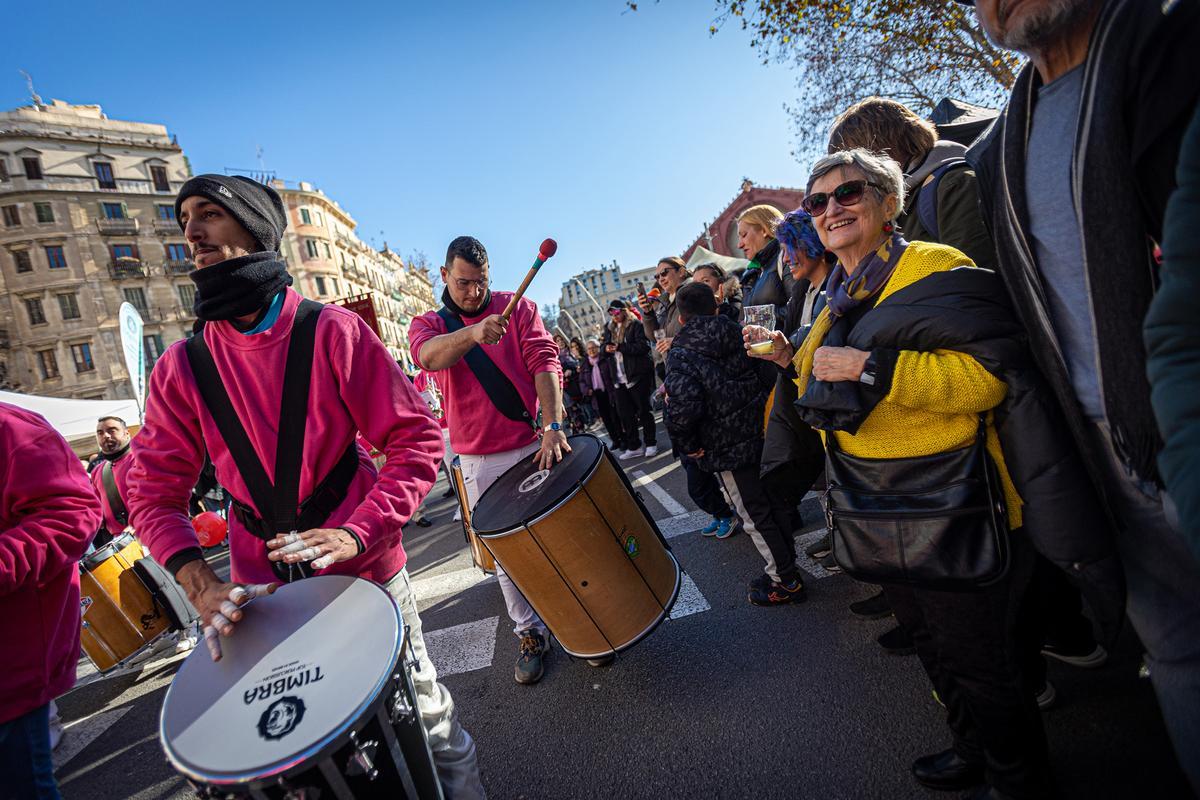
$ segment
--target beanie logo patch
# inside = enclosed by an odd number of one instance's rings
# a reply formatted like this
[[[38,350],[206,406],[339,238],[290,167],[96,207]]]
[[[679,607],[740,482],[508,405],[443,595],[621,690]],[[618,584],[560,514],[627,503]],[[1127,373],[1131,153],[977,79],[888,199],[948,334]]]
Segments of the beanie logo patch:
[[[222,185],[218,187],[218,193],[227,197],[232,200],[233,196],[229,189]]]

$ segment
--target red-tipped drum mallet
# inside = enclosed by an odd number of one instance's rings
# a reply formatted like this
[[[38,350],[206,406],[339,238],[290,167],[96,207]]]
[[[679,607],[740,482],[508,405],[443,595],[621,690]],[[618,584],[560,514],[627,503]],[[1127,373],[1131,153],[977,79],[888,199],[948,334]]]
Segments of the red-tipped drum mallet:
[[[556,241],[547,237],[541,244],[535,261],[518,289],[502,314],[503,318],[507,322],[540,267],[556,253],[557,247]]]

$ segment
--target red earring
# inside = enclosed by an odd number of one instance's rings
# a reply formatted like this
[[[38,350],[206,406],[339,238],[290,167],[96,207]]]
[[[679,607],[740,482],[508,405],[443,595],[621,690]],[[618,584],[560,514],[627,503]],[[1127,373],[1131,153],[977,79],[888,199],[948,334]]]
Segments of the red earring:
[[[890,234],[894,231],[894,225],[892,221],[886,221],[883,226],[883,232]]]

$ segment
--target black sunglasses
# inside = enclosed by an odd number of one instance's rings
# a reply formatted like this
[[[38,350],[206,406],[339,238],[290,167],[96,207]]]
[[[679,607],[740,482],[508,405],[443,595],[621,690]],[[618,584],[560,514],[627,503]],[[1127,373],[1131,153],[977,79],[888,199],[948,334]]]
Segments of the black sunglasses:
[[[665,276],[669,274],[673,271],[677,271],[682,268],[677,266],[672,266],[667,269],[662,271],[655,274],[656,279],[660,279]]]
[[[807,195],[800,206],[814,218],[822,216],[827,210],[831,196],[840,206],[847,207],[855,205],[861,201],[867,186],[874,187],[882,192],[886,191],[881,185],[868,181],[859,179],[845,182],[838,186],[830,193],[820,192]]]

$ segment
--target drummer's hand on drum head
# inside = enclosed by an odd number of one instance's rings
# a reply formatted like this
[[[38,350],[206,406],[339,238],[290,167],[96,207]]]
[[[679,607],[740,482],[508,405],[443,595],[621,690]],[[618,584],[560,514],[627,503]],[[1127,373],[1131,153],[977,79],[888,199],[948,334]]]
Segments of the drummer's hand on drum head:
[[[332,529],[313,529],[298,533],[282,534],[267,542],[269,560],[293,564],[308,561],[314,569],[324,569],[335,563],[353,558],[360,554],[361,550],[358,540],[346,530],[339,528]]]
[[[221,659],[220,636],[229,636],[233,633],[234,625],[242,619],[243,613],[240,607],[254,598],[272,594],[277,584],[255,584],[249,585],[222,581],[205,561],[198,559],[182,566],[175,577],[187,594],[189,600],[200,615],[206,644],[214,661]]]
[[[564,431],[546,431],[543,435],[540,448],[532,460],[541,469],[548,469],[562,460],[564,454],[571,452],[571,448],[567,442],[567,437]]]

